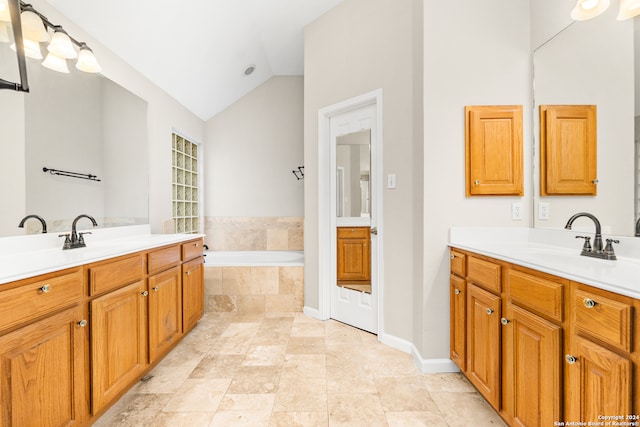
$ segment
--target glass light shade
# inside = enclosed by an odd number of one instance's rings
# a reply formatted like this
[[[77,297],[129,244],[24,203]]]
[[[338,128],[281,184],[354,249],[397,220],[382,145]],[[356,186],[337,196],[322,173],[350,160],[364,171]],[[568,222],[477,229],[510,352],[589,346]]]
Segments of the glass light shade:
[[[576,5],[571,13],[571,18],[575,20],[581,21],[590,19],[595,17],[603,13],[608,8],[610,4],[610,0],[578,0]]]
[[[35,13],[27,9],[21,13],[21,19],[23,38],[38,42],[46,42],[50,40],[50,37],[41,18]]]
[[[59,57],[67,59],[72,59],[78,56],[71,41],[69,37],[64,30],[60,29],[56,29],[47,48],[49,52],[54,54]]]
[[[11,21],[10,14],[8,6],[5,1],[4,4],[5,8],[4,9],[2,8],[3,0],[0,0],[0,22],[9,22]]]
[[[90,73],[96,73],[101,71],[101,68],[96,59],[91,49],[84,45],[80,49],[78,55],[78,59],[76,64],[76,68],[82,71]]]
[[[52,70],[63,73],[69,73],[69,70],[67,66],[66,59],[58,56],[50,52],[42,63],[43,66]]]
[[[620,5],[619,12],[617,18],[619,20],[624,20],[635,17],[640,14],[640,0],[620,0]]]
[[[0,42],[9,43],[10,41],[9,32],[9,28],[10,28],[7,22],[0,21]]]
[[[39,43],[25,38],[23,40],[23,44],[26,57],[34,59],[40,59],[38,60],[44,59],[41,52]],[[15,51],[16,47],[15,42],[9,47]]]

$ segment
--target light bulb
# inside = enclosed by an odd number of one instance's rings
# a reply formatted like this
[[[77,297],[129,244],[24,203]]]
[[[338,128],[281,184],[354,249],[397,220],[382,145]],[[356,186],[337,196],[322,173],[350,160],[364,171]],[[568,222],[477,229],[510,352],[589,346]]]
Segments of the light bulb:
[[[620,5],[619,12],[617,18],[619,20],[623,20],[627,19],[632,18],[640,14],[640,0],[620,0]]]
[[[610,0],[578,0],[576,5],[571,12],[571,18],[578,21],[587,20],[595,17],[601,14],[606,11],[610,4]]]
[[[82,71],[90,73],[96,73],[102,71],[92,50],[85,44],[83,44],[80,49],[78,55],[78,59],[76,64],[76,68]]]
[[[70,73],[65,59],[56,55],[56,54],[50,52],[42,63],[43,66],[52,70],[63,73]]]
[[[48,51],[62,58],[68,59],[72,59],[78,56],[72,43],[69,37],[65,31],[60,27],[56,27],[55,31],[48,46]]]

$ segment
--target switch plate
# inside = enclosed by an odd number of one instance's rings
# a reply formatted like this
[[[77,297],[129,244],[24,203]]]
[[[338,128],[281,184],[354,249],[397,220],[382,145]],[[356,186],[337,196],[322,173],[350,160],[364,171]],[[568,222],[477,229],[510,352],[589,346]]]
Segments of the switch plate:
[[[550,211],[550,207],[548,202],[539,202],[538,207],[538,219],[543,220],[548,220],[549,218]]]
[[[513,203],[512,204],[512,220],[522,220],[523,218],[523,203],[521,202],[515,202]]]
[[[395,189],[396,187],[396,174],[388,174],[387,185],[388,188],[391,189]]]

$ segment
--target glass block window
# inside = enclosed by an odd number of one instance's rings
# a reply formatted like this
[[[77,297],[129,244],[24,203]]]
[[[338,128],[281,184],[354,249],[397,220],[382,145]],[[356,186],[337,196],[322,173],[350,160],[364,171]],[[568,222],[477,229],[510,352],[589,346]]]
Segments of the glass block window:
[[[172,166],[173,182],[172,189],[173,193],[172,197],[173,201],[173,217],[177,233],[198,233],[199,229],[199,192],[198,185],[199,181],[198,176],[198,145],[174,133],[172,136]]]

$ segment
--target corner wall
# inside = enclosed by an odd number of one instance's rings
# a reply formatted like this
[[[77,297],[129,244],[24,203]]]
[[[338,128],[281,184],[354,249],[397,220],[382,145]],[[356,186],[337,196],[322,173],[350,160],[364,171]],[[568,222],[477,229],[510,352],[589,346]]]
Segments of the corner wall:
[[[532,100],[529,7],[529,1],[500,0],[445,2],[438,0],[424,0],[424,255],[424,275],[421,316],[421,329],[414,334],[413,341],[424,359],[449,359],[449,261],[447,245],[450,225],[528,227],[532,225]],[[464,134],[464,105],[504,105],[519,104],[524,105],[524,197],[465,197]],[[523,202],[524,220],[511,221],[511,206],[512,202]]]

